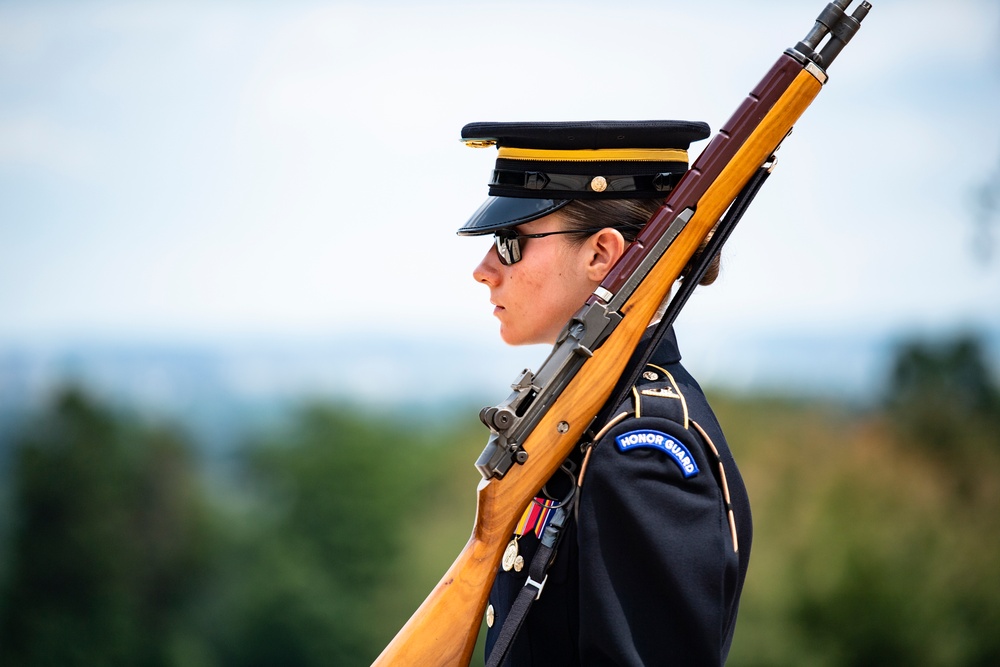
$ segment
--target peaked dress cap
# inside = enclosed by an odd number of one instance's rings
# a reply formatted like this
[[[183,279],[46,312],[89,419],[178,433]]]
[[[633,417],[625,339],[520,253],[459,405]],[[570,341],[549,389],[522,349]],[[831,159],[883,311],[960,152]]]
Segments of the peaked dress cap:
[[[556,211],[576,199],[665,198],[688,168],[688,148],[692,142],[706,139],[710,133],[708,125],[701,122],[667,120],[662,121],[490,122],[471,123],[462,128],[462,140],[468,145],[481,148],[496,147],[499,153],[489,186],[489,198],[457,232],[463,236],[482,235],[535,220]]]

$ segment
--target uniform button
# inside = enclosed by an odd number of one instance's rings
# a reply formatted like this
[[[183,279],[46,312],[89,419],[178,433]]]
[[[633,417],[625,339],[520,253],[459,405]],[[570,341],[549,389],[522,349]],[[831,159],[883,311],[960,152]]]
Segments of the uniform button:
[[[486,622],[488,627],[492,628],[495,620],[495,614],[493,606],[489,605],[486,611]]]

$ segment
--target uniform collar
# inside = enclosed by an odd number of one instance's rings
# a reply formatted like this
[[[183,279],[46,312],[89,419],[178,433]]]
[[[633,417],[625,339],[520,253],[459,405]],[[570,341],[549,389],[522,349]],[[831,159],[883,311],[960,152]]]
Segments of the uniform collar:
[[[672,324],[664,334],[658,346],[654,351],[649,360],[650,363],[662,366],[679,363],[681,358],[674,328]],[[656,329],[656,326],[650,326],[643,335],[637,348],[637,354],[644,350],[649,344]],[[637,356],[633,354],[633,359]]]

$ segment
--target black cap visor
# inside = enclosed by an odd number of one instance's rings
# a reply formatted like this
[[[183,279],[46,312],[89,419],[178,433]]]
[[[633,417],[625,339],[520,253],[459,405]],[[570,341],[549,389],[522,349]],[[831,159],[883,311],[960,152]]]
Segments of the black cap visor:
[[[527,198],[490,196],[457,232],[458,236],[475,236],[489,234],[498,230],[526,223],[543,217],[567,205],[572,200]]]

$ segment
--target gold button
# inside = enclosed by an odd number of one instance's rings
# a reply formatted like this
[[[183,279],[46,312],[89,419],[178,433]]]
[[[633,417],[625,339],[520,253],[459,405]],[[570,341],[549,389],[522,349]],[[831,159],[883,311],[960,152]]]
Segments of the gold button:
[[[492,628],[495,620],[495,614],[493,606],[489,605],[486,611],[486,621],[488,627]]]
[[[607,187],[607,180],[602,176],[597,176],[592,179],[590,184],[593,191],[598,192],[603,192]]]

